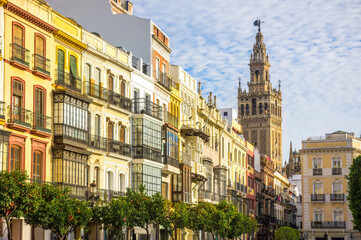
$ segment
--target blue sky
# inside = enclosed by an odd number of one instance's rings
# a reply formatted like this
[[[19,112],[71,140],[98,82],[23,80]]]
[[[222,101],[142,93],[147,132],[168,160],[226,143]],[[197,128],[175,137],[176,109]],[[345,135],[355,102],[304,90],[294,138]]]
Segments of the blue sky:
[[[361,2],[348,0],[324,1],[326,0],[310,1],[267,0],[263,1],[225,0],[220,1],[206,0],[184,0],[180,1],[166,0],[133,0],[134,14],[140,17],[150,18],[170,37],[172,50],[171,59],[172,64],[180,65],[198,80],[202,82],[204,95],[212,90],[217,96],[218,107],[237,107],[236,98],[239,75],[242,79],[242,87],[246,88],[246,83],[249,79],[249,57],[258,29],[252,25],[257,16],[263,21],[262,30],[271,66],[270,75],[274,88],[280,78],[283,95],[283,159],[288,159],[289,141],[293,140],[293,147],[301,148],[301,141],[311,136],[318,136],[338,130],[353,131],[359,137],[361,133],[361,68],[359,64],[361,60],[361,23],[358,18],[361,14]]]

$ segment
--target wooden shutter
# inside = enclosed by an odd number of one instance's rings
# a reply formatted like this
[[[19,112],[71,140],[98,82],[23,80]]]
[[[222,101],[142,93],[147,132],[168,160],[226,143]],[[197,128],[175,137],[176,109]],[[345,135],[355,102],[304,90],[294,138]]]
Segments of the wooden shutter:
[[[35,91],[35,112],[43,114],[45,113],[45,95],[43,90],[37,88]]]
[[[126,94],[125,96],[125,86],[126,88],[125,82],[122,81],[121,84],[121,90],[120,88],[121,92],[120,91],[122,97],[123,95],[125,98]]]
[[[121,143],[125,143],[125,127],[121,127],[120,130],[120,141]]]
[[[78,78],[77,65],[77,59],[73,56],[71,54],[70,59],[70,67],[71,73],[74,78]]]
[[[64,51],[60,50],[58,50],[58,71],[64,72],[64,58],[65,56]]]
[[[17,25],[14,25],[13,30],[13,43],[14,43],[20,46],[23,46],[24,41],[23,36],[23,28]]]
[[[35,45],[35,53],[39,55],[44,57],[45,56],[44,45],[45,47],[45,42],[43,38],[39,36],[36,36],[35,43],[36,47]]]
[[[108,122],[108,139],[113,139],[113,124],[110,122]]]
[[[113,91],[113,77],[111,76],[109,76],[108,81],[108,90]]]

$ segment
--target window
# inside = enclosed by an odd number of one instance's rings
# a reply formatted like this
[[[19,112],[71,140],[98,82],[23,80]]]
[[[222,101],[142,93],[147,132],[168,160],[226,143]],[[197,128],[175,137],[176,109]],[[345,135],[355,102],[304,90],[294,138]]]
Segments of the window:
[[[101,83],[101,70],[98,68],[96,68],[95,71],[95,84],[98,85]]]
[[[89,180],[90,174],[89,176],[90,167],[88,164],[85,168],[85,186],[87,186],[88,187],[90,183],[89,184]]]
[[[166,65],[164,62],[162,65],[162,71],[165,75],[167,71],[166,69]]]
[[[156,193],[161,193],[161,186],[162,182],[161,181],[162,177],[161,168],[156,167],[138,163],[134,164],[132,164],[132,168],[133,172],[132,177],[132,188],[137,191],[142,184],[145,185],[146,190],[148,194],[148,195],[152,196]]]
[[[254,97],[252,100],[252,115],[256,115],[257,113],[257,105],[256,100]]]
[[[315,182],[314,185],[314,194],[322,194],[323,192],[322,187],[322,183],[320,182]]]
[[[121,173],[120,175],[119,173],[119,191],[121,192],[125,192],[126,190],[125,183],[126,185],[125,180],[125,175]]]
[[[334,221],[339,222],[343,221],[343,214],[342,209],[336,209],[336,211],[335,209],[333,213],[334,219]]]
[[[342,182],[340,181],[336,181],[332,183],[333,194],[341,194],[342,192]]]
[[[32,172],[32,179],[34,180],[41,181],[42,179],[42,173],[41,175],[42,170],[43,154],[43,152],[38,151],[34,151],[33,155]]]
[[[333,168],[341,168],[341,157],[332,157]]]
[[[322,163],[322,159],[320,158],[314,158],[313,161],[313,167],[314,169],[318,169],[322,168],[321,163]]]
[[[107,171],[107,189],[110,190],[114,190],[114,186],[113,182],[114,182],[113,172],[111,171]]]
[[[155,68],[156,72],[156,79],[159,79],[159,75],[160,65],[160,61],[157,57],[156,59],[156,64]]]
[[[86,82],[90,82],[92,76],[91,75],[91,65],[87,63],[85,66],[85,80]]]
[[[8,132],[5,132],[0,130],[0,171],[6,170],[6,167],[8,163],[8,149],[9,139]]]
[[[99,115],[95,115],[95,134],[93,135],[97,136],[101,136],[100,135],[101,129],[100,131],[101,125],[101,119]]]
[[[259,82],[260,80],[260,73],[257,69],[255,72],[255,79],[254,80],[255,82]]]
[[[120,88],[120,92],[121,96],[125,97],[126,95],[126,89],[125,91],[126,85],[124,81],[121,81]]]
[[[45,91],[39,88],[35,88],[35,100],[34,113],[35,111],[34,118],[34,123],[36,127],[47,128],[47,126],[45,114]]]
[[[38,35],[36,35],[35,38],[35,48],[34,63],[35,69],[47,70],[47,62],[45,56],[45,39],[42,37]]]
[[[109,76],[108,79],[108,90],[113,91],[114,87],[113,89],[114,85],[114,78],[111,76]]]
[[[114,124],[113,123],[109,121],[108,124],[108,139],[114,139],[113,132],[114,134]]]
[[[262,114],[263,110],[263,108],[262,103],[259,103],[259,114]]]
[[[244,113],[244,105],[242,103],[241,108],[241,114],[243,117]]]
[[[77,80],[79,80],[79,77],[77,67],[77,58],[75,56],[71,55],[70,56],[70,61],[71,79],[70,77],[71,81],[71,85],[75,87],[78,87],[76,81]]]
[[[26,117],[25,114],[23,107],[24,97],[24,85],[22,81],[13,79],[13,87],[12,92],[13,90],[12,100],[12,104],[13,106],[11,110],[12,110],[12,117],[16,120],[24,122]]]
[[[165,151],[163,154],[165,159],[169,160],[169,162],[165,162],[163,159],[163,163],[165,164],[169,164],[173,165],[177,163],[175,162],[178,162],[178,136],[176,132],[174,130],[165,128],[163,131],[163,133],[165,136],[163,138],[165,145],[163,149]]]
[[[246,104],[246,115],[249,115],[249,104]]]
[[[316,210],[314,213],[315,221],[323,221],[323,212],[320,210]]]
[[[100,185],[100,169],[99,167],[95,167],[94,170],[94,180],[97,185],[98,189]]]
[[[120,126],[119,139],[121,143],[125,143],[126,141],[125,142],[126,134],[126,129],[123,125],[121,128]]]
[[[224,112],[223,115],[223,116],[227,116],[228,114],[228,112]]]
[[[21,47],[24,47],[24,31],[23,27],[19,26],[21,25],[14,24],[13,27],[13,43]],[[22,51],[18,52],[21,53],[21,52]]]
[[[11,146],[10,161],[10,171],[16,170],[20,170],[21,166],[22,158],[22,148],[19,146],[13,145]]]
[[[63,50],[59,49],[58,48],[57,55],[57,72],[58,82],[60,82],[64,83],[64,74],[65,58],[65,54]]]

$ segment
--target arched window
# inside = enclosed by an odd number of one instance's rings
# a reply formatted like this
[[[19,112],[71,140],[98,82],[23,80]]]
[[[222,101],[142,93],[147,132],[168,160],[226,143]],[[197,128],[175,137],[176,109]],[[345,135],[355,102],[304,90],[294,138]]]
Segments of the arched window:
[[[33,153],[32,170],[32,179],[37,181],[41,181],[42,179],[42,168],[43,156],[43,152],[39,151],[34,151]]]
[[[21,26],[17,24],[13,24],[13,43],[15,44],[14,48],[16,49],[20,49],[20,47],[24,47],[24,28]],[[19,53],[19,56],[24,55],[20,53],[23,51],[14,51],[14,53],[17,52]]]
[[[97,165],[94,169],[94,180],[98,188],[100,187],[100,169]]]
[[[265,113],[268,113],[268,107],[267,103],[264,103],[264,107]]]
[[[242,103],[241,108],[241,114],[243,117],[244,113],[244,105]]]
[[[120,92],[121,96],[125,97],[126,95],[126,85],[124,81],[121,81],[120,88]]]
[[[16,170],[20,170],[21,166],[22,158],[22,147],[16,145],[12,145],[11,147],[10,160],[10,171]]]
[[[250,105],[246,104],[246,115],[249,115],[249,106]]]
[[[113,172],[111,171],[107,171],[107,189],[110,190],[114,190],[114,179]]]
[[[277,100],[275,102],[274,112],[275,110],[274,115],[278,116],[276,115],[278,115],[278,111]]]
[[[262,103],[259,103],[259,114],[262,114],[263,110],[263,108]]]
[[[108,90],[113,91],[114,87],[113,89],[114,85],[114,78],[111,76],[109,76],[108,79]]]
[[[121,128],[120,126],[119,136],[119,140],[121,143],[125,143],[126,135],[126,129],[123,125]]]
[[[125,176],[123,173],[120,173],[119,176],[119,190],[120,192],[124,192],[126,191],[126,187]]]
[[[99,115],[97,115],[99,114],[95,115],[95,125],[94,123],[95,128],[94,135],[96,136],[100,136],[101,128],[101,119]]]
[[[85,66],[85,80],[86,82],[90,82],[91,78],[92,78],[91,73],[91,65],[87,63]]]
[[[254,81],[257,82],[261,81],[260,80],[260,73],[257,69],[255,72],[255,76],[254,74],[255,78]]]
[[[113,123],[109,121],[108,124],[108,139],[115,139],[113,138],[114,136],[113,132],[114,128],[114,124]]]
[[[254,97],[252,100],[252,115],[256,115],[257,113],[257,107],[256,100]]]
[[[98,85],[100,84],[101,80],[101,70],[98,68],[96,68],[95,71],[95,84]]]

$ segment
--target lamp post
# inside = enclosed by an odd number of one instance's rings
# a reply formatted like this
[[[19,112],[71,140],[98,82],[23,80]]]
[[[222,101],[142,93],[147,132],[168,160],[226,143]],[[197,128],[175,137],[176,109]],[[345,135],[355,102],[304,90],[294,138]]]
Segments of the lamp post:
[[[93,208],[95,204],[95,203],[99,198],[98,194],[97,193],[97,185],[95,181],[94,181],[90,184],[89,195],[88,199],[90,202],[90,207]],[[98,240],[98,226],[95,227],[96,231],[95,233],[96,235],[96,240]],[[85,237],[88,239],[88,232]]]

